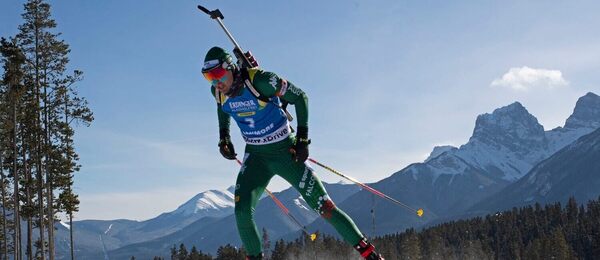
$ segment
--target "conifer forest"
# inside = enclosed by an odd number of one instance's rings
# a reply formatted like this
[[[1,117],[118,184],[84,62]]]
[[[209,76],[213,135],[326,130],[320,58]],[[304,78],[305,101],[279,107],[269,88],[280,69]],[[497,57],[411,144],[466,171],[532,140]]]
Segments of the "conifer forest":
[[[87,104],[87,100],[77,94],[78,83],[83,79],[83,72],[78,70],[69,70],[69,45],[61,39],[56,22],[52,19],[49,4],[38,0],[33,0],[26,3],[22,16],[23,20],[16,35],[7,37],[3,36],[1,40],[2,75],[0,83],[0,193],[2,209],[0,216],[0,259],[55,259],[55,227],[61,215],[68,222],[72,222],[73,216],[78,211],[79,199],[73,188],[73,176],[81,167],[78,163],[78,155],[74,148],[74,138],[76,126],[89,126],[93,119],[93,115]],[[71,235],[71,249],[74,241]]]

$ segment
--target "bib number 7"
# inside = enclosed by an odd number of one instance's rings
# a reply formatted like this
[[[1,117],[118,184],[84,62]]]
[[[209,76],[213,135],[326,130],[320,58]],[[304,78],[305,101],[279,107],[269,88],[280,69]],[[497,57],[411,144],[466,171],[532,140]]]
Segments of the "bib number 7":
[[[250,118],[244,118],[244,121],[247,122],[249,127],[251,128],[255,128],[255,123],[254,119]]]

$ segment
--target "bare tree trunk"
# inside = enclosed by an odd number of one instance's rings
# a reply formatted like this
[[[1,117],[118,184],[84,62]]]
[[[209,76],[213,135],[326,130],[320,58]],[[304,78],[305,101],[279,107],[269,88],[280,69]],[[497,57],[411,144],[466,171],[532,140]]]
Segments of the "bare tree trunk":
[[[70,246],[71,260],[73,260],[75,259],[74,254],[74,248],[73,231],[73,214],[71,211],[69,214],[69,218],[70,242]]]
[[[49,120],[48,111],[47,86],[47,82],[45,82],[44,87],[44,128],[44,151],[45,159],[44,170],[46,174],[46,196],[48,212],[47,214],[48,218],[48,239],[49,259],[54,260],[55,253],[54,236],[54,219],[53,188],[52,186],[53,180],[52,172],[48,170],[49,149],[50,145],[50,139]]]
[[[6,200],[6,196],[5,177],[3,170],[4,167],[3,154],[4,153],[0,152],[0,169],[1,183],[2,209],[3,219],[2,224],[3,239],[2,243],[3,249],[3,260],[7,260],[8,256],[8,246],[7,242],[8,238],[7,225]]]
[[[32,209],[30,208],[33,203],[32,201],[31,188],[32,178],[30,169],[28,165],[27,158],[27,147],[24,135],[21,137],[24,141],[22,153],[23,159],[23,164],[24,168],[23,168],[26,180],[25,184],[26,194],[25,193],[27,206],[26,208],[27,212],[25,216],[27,220],[27,226],[26,251],[27,259],[33,259],[32,251],[33,243],[32,239],[33,231],[33,226],[31,212],[28,212]]]
[[[41,170],[42,170],[42,158],[41,160],[42,153],[40,135],[36,128],[35,138],[37,143],[37,151],[36,156],[37,166],[38,192],[40,216],[39,221],[40,245],[41,253],[41,260],[45,260],[45,250],[44,227],[44,211],[43,186],[44,188],[43,182]],[[41,90],[40,82],[40,78],[39,37],[40,33],[39,28],[36,24],[35,33],[35,76],[36,108],[36,114],[37,118],[36,123],[41,125],[41,120],[40,115],[41,111],[40,104],[40,88]],[[38,20],[37,13],[37,8],[36,10],[36,16],[35,20]],[[48,203],[51,204],[50,200]]]
[[[73,211],[69,211],[69,222],[70,242],[71,256],[71,260],[75,260],[74,254],[74,250],[73,229]],[[65,95],[64,99],[65,103],[65,124],[68,128],[69,124],[69,116],[68,118],[69,113],[68,106],[69,98],[68,93],[68,89],[66,89],[64,95]],[[70,144],[68,140],[70,140],[70,137],[67,133],[67,161],[70,163]]]
[[[20,225],[19,206],[20,202],[19,195],[19,175],[17,169],[17,160],[18,156],[17,145],[17,110],[16,99],[13,103],[13,120],[14,124],[13,147],[13,159],[14,199],[14,232],[13,236],[14,246],[14,260],[21,260],[21,241],[20,232],[21,234]]]

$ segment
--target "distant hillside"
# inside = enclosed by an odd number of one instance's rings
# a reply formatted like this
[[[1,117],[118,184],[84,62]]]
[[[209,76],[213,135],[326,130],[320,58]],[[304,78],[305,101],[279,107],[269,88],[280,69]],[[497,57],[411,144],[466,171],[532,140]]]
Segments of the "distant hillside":
[[[583,205],[578,205],[574,199],[570,199],[564,208],[558,203],[543,207],[538,204],[508,211],[471,219],[445,223],[417,232],[413,229],[409,229],[404,232],[375,238],[373,241],[377,249],[387,260],[408,259],[527,259],[597,259],[600,254],[600,198]],[[305,237],[301,237],[292,242],[278,241],[270,241],[273,246],[268,254],[272,260],[296,259],[362,259],[347,243],[330,236],[320,235],[316,241],[310,241]],[[243,249],[236,249],[230,246],[222,246],[217,254],[215,259],[244,259]],[[202,255],[203,259],[213,259],[212,256]]]

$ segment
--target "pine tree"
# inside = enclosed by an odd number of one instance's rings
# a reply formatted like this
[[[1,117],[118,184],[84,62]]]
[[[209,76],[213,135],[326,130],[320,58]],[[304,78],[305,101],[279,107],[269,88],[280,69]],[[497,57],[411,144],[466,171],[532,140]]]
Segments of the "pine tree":
[[[174,259],[178,259],[178,254],[177,249],[175,243],[170,249],[171,259],[174,260]]]
[[[267,230],[264,227],[262,230],[262,238],[263,242],[262,249],[264,254],[266,258],[268,258],[270,254],[271,244]]]
[[[0,51],[2,52],[4,73],[2,81],[5,89],[3,98],[4,102],[3,117],[7,119],[3,124],[3,131],[7,134],[4,150],[11,151],[9,155],[11,163],[9,174],[9,178],[12,178],[13,194],[12,204],[13,218],[13,233],[12,237],[13,243],[13,259],[18,260],[22,258],[21,241],[20,215],[21,211],[20,206],[21,201],[20,190],[20,185],[21,180],[18,165],[19,167],[19,124],[20,114],[22,106],[22,93],[24,89],[23,85],[25,76],[25,57],[22,51],[18,48],[14,42],[10,42],[2,37]]]
[[[78,208],[79,201],[73,191],[73,173],[79,170],[78,157],[73,148],[73,137],[74,133],[71,123],[75,122],[89,125],[94,118],[85,100],[77,95],[73,85],[82,79],[82,73],[76,70],[71,76],[65,72],[68,61],[69,45],[59,39],[60,33],[55,33],[56,23],[51,17],[50,5],[42,0],[30,0],[24,5],[25,11],[22,16],[24,20],[15,39],[25,55],[26,60],[25,71],[27,83],[26,97],[29,102],[27,116],[23,116],[27,125],[26,130],[25,152],[31,161],[25,172],[35,172],[35,185],[31,184],[26,187],[36,187],[37,211],[30,215],[36,215],[38,219],[37,226],[39,230],[38,255],[43,260],[47,254],[51,260],[55,257],[54,227],[57,212],[66,212],[69,217],[72,233],[74,228],[72,224],[73,214]],[[27,205],[31,206],[30,199],[34,196],[27,191]],[[71,237],[71,257],[74,258],[73,249],[75,248]],[[28,177],[26,181],[33,182],[34,177]],[[58,199],[53,195],[59,193]],[[47,237],[43,234],[47,230]]]
[[[195,247],[197,246],[193,246],[188,257],[189,260],[212,260],[212,256],[202,253],[202,251],[197,251],[199,250]]]
[[[225,246],[218,247],[216,260],[244,260],[245,258],[245,253],[240,249],[238,249],[233,246],[229,244]]]
[[[276,241],[271,255],[271,259],[274,260],[284,260],[286,255],[286,242],[281,239],[277,241]]]
[[[400,259],[422,259],[420,241],[419,237],[416,233],[414,229],[408,229],[403,235],[400,241],[400,246],[398,250],[400,254]]]
[[[186,247],[182,242],[179,247],[178,253],[177,254],[180,260],[186,260],[188,257],[188,252]]]

